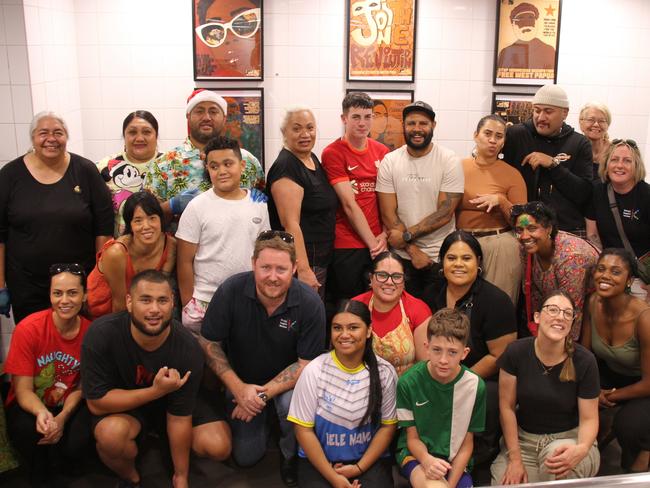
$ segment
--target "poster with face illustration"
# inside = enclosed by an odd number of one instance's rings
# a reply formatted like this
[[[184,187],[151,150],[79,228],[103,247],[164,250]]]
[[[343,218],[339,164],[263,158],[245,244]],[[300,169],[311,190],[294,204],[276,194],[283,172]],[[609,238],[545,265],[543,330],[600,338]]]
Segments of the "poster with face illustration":
[[[415,30],[417,15],[417,0],[347,0],[347,34],[348,39],[347,68],[347,81],[380,81],[413,82],[415,66]]]
[[[497,0],[497,20],[494,77],[494,85],[515,85],[538,86],[555,83],[557,79],[557,66],[559,43],[561,0]]]
[[[373,102],[373,120],[370,132],[370,137],[375,140],[387,146],[391,151],[404,145],[403,124],[402,112],[404,107],[413,102],[414,94],[413,90],[362,90],[372,98]],[[360,91],[353,89],[348,89],[347,92],[356,91]]]
[[[263,49],[262,0],[192,0],[194,80],[263,80]]]

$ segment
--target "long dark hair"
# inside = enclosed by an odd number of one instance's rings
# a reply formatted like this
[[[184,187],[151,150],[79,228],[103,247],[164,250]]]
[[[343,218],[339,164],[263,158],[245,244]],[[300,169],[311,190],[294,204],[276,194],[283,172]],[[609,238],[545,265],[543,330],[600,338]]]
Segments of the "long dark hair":
[[[373,339],[371,335],[366,341],[364,350],[363,359],[366,368],[369,372],[370,383],[369,388],[368,405],[366,411],[359,424],[360,427],[369,421],[375,427],[379,425],[381,420],[382,394],[382,387],[378,367],[377,359],[372,347]],[[343,313],[349,313],[359,317],[369,328],[371,323],[371,315],[369,309],[364,303],[354,300],[343,300],[337,309],[336,314]]]

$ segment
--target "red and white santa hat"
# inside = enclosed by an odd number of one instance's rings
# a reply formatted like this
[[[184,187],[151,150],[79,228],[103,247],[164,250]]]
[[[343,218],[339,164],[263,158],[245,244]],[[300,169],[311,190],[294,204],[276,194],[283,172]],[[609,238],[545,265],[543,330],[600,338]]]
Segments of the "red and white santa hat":
[[[195,89],[192,93],[187,99],[186,114],[189,114],[195,106],[202,102],[212,102],[217,104],[222,111],[225,117],[227,114],[227,103],[225,99],[214,92],[210,90],[202,89]]]

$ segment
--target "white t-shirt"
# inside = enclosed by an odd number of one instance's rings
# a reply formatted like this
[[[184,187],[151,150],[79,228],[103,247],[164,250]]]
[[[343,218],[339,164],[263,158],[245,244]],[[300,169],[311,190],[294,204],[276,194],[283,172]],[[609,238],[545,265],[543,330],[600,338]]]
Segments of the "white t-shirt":
[[[376,188],[376,192],[397,194],[397,216],[408,227],[418,223],[424,218],[437,210],[438,194],[442,192],[464,193],[464,179],[463,168],[459,157],[452,151],[437,144],[433,144],[432,150],[425,156],[418,158],[413,157],[409,154],[405,145],[387,154],[379,166]],[[427,235],[418,238],[413,242],[432,259],[437,261],[441,243],[448,234],[455,230],[455,216],[451,221],[442,227]],[[395,250],[399,255],[410,260],[408,253],[404,250]]]
[[[176,237],[193,244],[198,244],[194,262],[194,288],[193,297],[206,302],[210,301],[214,293],[224,280],[237,273],[251,270],[251,260],[257,235],[262,231],[270,229],[266,198],[264,194],[255,189],[248,190],[245,198],[238,200],[228,200],[218,197],[212,188],[199,195],[190,202],[181,216]]]

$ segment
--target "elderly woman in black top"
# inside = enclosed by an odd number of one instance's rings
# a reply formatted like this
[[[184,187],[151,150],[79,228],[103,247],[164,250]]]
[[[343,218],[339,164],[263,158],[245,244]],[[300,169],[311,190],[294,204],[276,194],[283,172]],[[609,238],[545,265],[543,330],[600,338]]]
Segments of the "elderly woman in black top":
[[[81,264],[88,274],[95,264],[95,254],[112,235],[114,218],[110,193],[92,161],[67,151],[68,129],[63,119],[52,112],[41,112],[32,119],[30,130],[33,147],[30,152],[6,164],[0,171],[0,287],[6,285],[0,292],[0,312],[7,312],[1,306],[8,303],[8,296],[11,292],[14,319],[17,323],[30,313],[49,307],[49,265],[58,262],[73,262]]]

